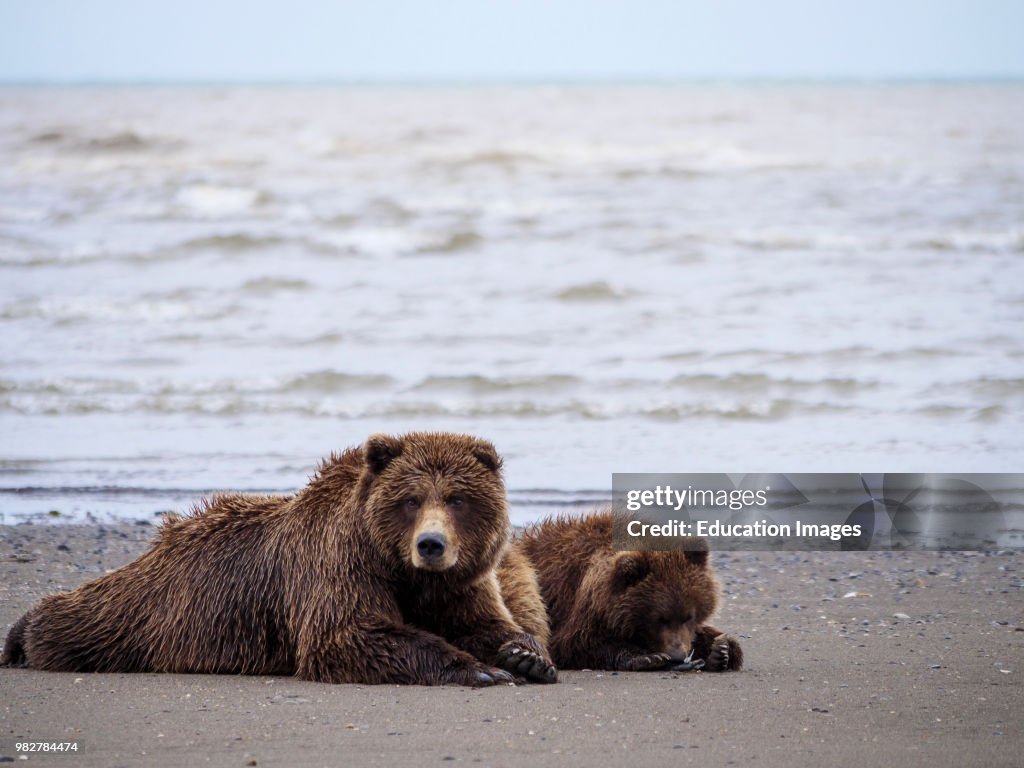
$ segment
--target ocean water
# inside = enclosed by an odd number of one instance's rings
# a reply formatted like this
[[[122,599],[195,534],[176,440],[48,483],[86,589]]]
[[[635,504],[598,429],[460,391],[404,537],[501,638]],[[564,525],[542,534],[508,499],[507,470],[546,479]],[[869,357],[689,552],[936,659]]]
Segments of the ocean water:
[[[593,505],[610,495],[611,472],[1024,472],[1024,92],[1023,85],[718,85],[643,87],[0,88],[0,518],[9,522],[31,515],[150,517],[214,489],[287,491],[302,485],[321,457],[378,431],[453,430],[485,435],[503,452],[515,521],[524,522],[554,509]]]

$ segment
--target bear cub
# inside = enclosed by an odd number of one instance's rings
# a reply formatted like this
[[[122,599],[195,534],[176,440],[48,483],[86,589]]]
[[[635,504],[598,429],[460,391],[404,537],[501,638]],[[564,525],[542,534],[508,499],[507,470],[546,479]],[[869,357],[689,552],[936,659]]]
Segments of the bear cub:
[[[519,677],[538,682],[555,682],[557,673],[545,650],[547,623],[530,614],[531,634],[512,618],[498,586],[496,567],[509,545],[510,527],[500,459],[492,444],[474,437],[445,433],[413,433],[400,437],[375,435],[363,446],[328,458],[303,490],[291,497],[218,495],[183,518],[171,517],[162,526],[151,549],[126,566],[66,593],[47,596],[16,623],[8,635],[0,663],[61,671],[176,672],[289,675],[328,683],[489,685]],[[539,604],[536,582],[526,578],[509,587],[511,603]]]
[[[687,551],[616,551],[613,546],[613,513],[603,512],[580,518],[553,518],[527,529],[516,544],[534,568],[550,621],[552,658],[559,667],[634,671],[690,668],[694,659],[702,660],[706,671],[740,670],[743,662],[742,650],[736,639],[705,623],[716,610],[720,588],[709,561],[707,542],[700,538],[691,543],[697,548]],[[505,563],[499,573],[503,585],[518,573],[515,563]]]

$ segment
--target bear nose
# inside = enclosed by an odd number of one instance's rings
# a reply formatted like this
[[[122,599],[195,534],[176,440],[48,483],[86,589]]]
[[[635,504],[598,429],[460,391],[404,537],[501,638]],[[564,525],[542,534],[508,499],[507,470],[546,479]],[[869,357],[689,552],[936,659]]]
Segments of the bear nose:
[[[434,561],[440,558],[444,554],[446,547],[446,540],[443,534],[427,532],[420,535],[417,539],[417,550],[421,557],[428,561]]]

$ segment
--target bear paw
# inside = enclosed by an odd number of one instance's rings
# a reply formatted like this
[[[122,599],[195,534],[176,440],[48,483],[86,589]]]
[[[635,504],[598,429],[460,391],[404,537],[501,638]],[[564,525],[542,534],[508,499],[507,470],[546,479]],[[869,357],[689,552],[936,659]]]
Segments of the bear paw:
[[[496,665],[500,668],[516,675],[529,681],[545,683],[552,683],[557,681],[557,670],[553,663],[543,655],[527,648],[514,641],[510,641],[502,645],[497,654]]]
[[[734,638],[724,633],[716,636],[712,641],[711,650],[706,660],[704,668],[707,671],[719,672],[729,670],[738,670],[742,663],[742,653],[738,641]]]
[[[700,670],[704,668],[706,662],[702,659],[694,659],[695,648],[690,650],[687,656],[681,661],[672,665],[669,669],[672,671],[683,671]]]
[[[444,677],[442,684],[454,684],[475,687],[487,687],[502,684],[514,684],[515,680],[512,674],[503,669],[482,666],[476,667],[467,667],[450,670]]]
[[[500,684],[514,684],[515,680],[514,676],[505,670],[498,668],[491,668],[484,671],[477,672],[477,680],[475,684],[476,687],[483,687]]]
[[[615,665],[616,669],[626,671],[650,671],[661,670],[670,662],[671,658],[668,654],[660,653],[634,655],[630,654],[621,654]]]

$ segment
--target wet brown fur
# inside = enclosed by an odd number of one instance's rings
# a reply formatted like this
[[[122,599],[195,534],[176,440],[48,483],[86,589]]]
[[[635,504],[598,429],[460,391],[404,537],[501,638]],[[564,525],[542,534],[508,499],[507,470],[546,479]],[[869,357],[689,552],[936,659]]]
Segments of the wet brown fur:
[[[502,597],[514,620],[527,632],[535,636],[544,647],[548,645],[550,638],[548,615],[543,601],[535,572],[523,548],[522,542],[517,539],[512,541],[505,554],[497,573]]]
[[[151,549],[132,563],[69,592],[46,597],[15,624],[8,636],[0,664],[23,664],[43,670],[114,672],[181,672],[295,675],[304,679],[334,683],[487,684],[510,676],[493,667],[510,652],[547,658],[542,644],[513,620],[501,597],[494,568],[508,546],[509,526],[500,459],[491,443],[467,436],[439,433],[413,433],[402,437],[374,436],[363,446],[329,457],[304,489],[294,496],[218,495],[185,517],[170,517],[160,529]],[[444,531],[457,552],[446,570],[427,570],[414,564],[416,531],[428,515]],[[527,616],[533,629],[546,630]]]
[[[630,670],[666,668],[679,661],[693,648],[695,658],[706,660],[708,670],[740,670],[743,659],[739,643],[706,623],[716,610],[720,588],[709,561],[706,540],[694,539],[692,551],[647,551],[617,552],[613,546],[613,515],[608,511],[581,517],[551,518],[524,531],[520,544],[536,574],[551,627],[550,649],[553,661],[561,668],[623,669]],[[506,560],[498,572],[503,584],[524,568],[520,562]]]

